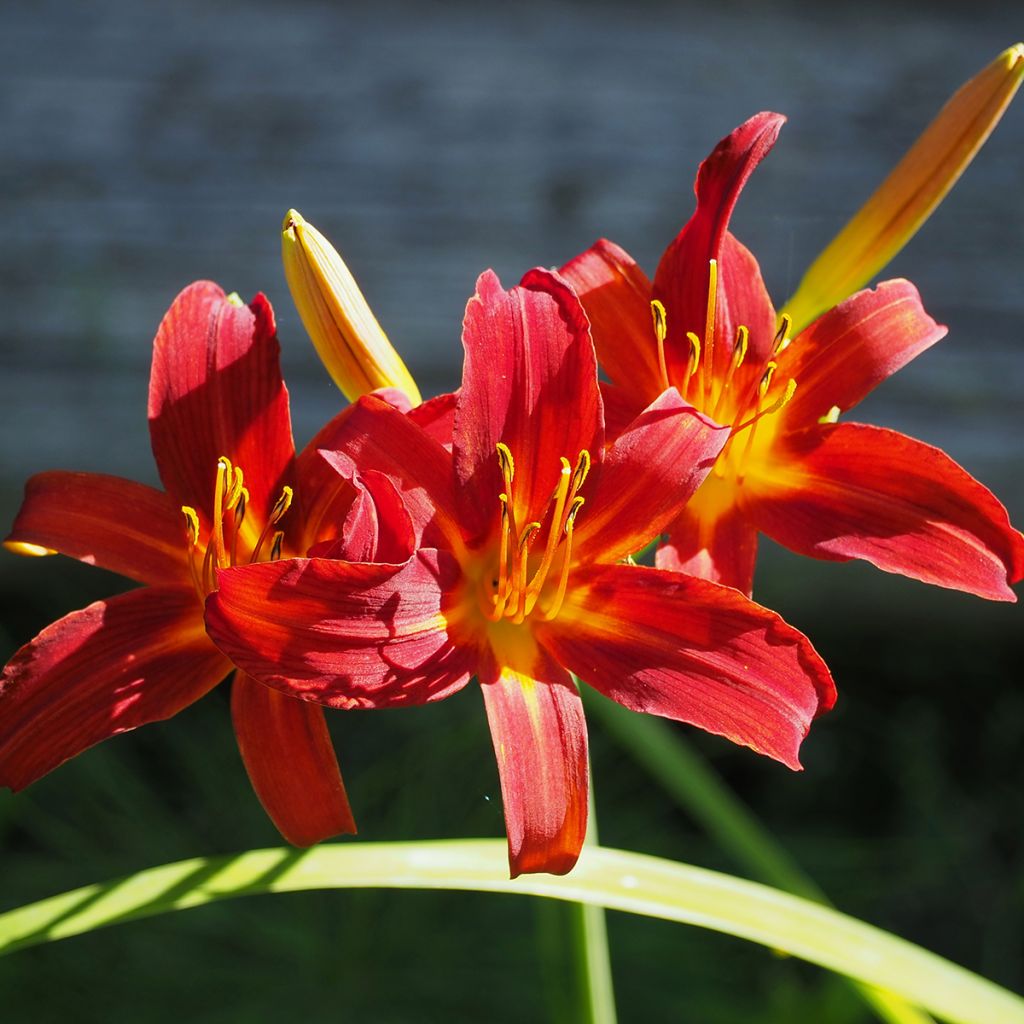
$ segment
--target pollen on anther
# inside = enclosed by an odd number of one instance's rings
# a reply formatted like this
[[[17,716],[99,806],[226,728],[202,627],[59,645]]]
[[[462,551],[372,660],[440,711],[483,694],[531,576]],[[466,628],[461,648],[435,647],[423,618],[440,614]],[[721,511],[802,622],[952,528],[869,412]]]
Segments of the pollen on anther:
[[[199,534],[200,528],[198,515],[195,509],[189,506],[182,506],[181,510],[185,518],[186,524],[186,530],[188,534],[190,544],[197,545],[199,541]]]

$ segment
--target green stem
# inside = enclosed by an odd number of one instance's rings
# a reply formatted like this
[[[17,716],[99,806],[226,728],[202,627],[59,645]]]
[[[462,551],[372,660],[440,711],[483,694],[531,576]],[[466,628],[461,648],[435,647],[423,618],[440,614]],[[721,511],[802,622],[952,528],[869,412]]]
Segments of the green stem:
[[[597,694],[587,687],[581,687],[589,715],[597,715],[610,733],[677,803],[693,817],[738,865],[759,880],[811,900],[830,905],[824,893],[725,783],[717,772],[665,721],[648,715],[639,715]],[[929,1017],[886,992],[857,984],[857,991],[882,1019],[894,1024],[932,1024]]]
[[[542,970],[547,996],[549,1018],[558,1024],[616,1024],[617,1019],[604,908],[590,904],[537,900],[536,915]],[[588,766],[589,790],[588,825],[584,845],[598,845],[597,823],[593,792],[593,779]]]
[[[150,869],[118,881],[86,887],[0,914],[0,951],[11,951],[112,924],[241,895],[319,889],[381,887],[518,893],[579,902],[701,926],[752,940],[897,994],[955,1024],[1024,1024],[1024,999],[952,963],[885,932],[816,903],[753,882],[644,855],[586,846],[576,867],[566,876],[534,875],[508,880],[506,844],[502,839],[402,843],[323,844],[308,850],[280,849],[250,851],[236,856],[194,859]]]

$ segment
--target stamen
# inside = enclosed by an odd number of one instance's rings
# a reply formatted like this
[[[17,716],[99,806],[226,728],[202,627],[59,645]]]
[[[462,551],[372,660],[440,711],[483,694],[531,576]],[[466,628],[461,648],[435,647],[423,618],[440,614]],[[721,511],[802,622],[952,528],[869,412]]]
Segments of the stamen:
[[[726,393],[730,387],[735,374],[745,360],[749,344],[749,330],[745,325],[738,326],[735,340],[733,357],[711,414],[712,418],[716,420]]]
[[[201,596],[206,594],[202,584],[200,571],[197,565],[196,552],[199,542],[199,533],[200,527],[198,515],[195,509],[190,506],[182,506],[181,509],[186,521],[186,530],[189,540],[189,547],[188,558],[190,573],[194,587]]]
[[[271,548],[269,561],[275,561],[279,559],[281,555],[284,531],[275,531]]]
[[[267,521],[257,541],[250,559],[250,563],[258,562],[264,544],[271,532],[272,527],[283,517],[290,507],[293,497],[293,488],[285,486],[272,509]]]
[[[751,420],[734,429],[733,436],[739,431],[751,427],[741,458],[737,475],[737,483],[742,484],[744,477],[744,468],[753,446],[760,420],[779,411],[790,402],[797,388],[797,383],[795,379],[789,378],[783,393],[777,400],[764,409],[759,411]]]
[[[193,507],[187,506],[182,506],[181,509],[186,521],[186,529],[189,539],[189,543],[193,546],[198,545],[199,539],[199,520],[197,512]]]
[[[533,538],[542,525],[535,521],[527,524],[524,529],[519,543],[518,556],[518,562],[515,568],[514,593],[515,600],[512,620],[516,625],[524,621],[526,613],[526,594],[527,588],[526,579],[528,567],[529,548]]]
[[[510,511],[508,505],[508,495],[504,493],[498,496],[501,504],[501,535],[497,586],[492,609],[488,612],[488,616],[495,622],[502,618],[507,600],[511,592],[511,583],[508,564],[510,537]]]
[[[493,591],[484,603],[484,614],[495,623],[506,617],[519,625],[535,609],[564,538],[571,535],[572,522],[584,500],[577,493],[588,477],[592,465],[590,453],[585,449],[579,452],[574,467],[566,457],[561,457],[558,480],[541,521],[532,521],[519,530],[516,522],[511,488],[500,494],[501,520],[497,578],[492,581]],[[503,477],[510,483],[514,472],[512,456],[506,445],[498,443],[497,452]],[[530,573],[531,550],[544,524],[547,522],[544,549],[534,571]]]
[[[764,417],[771,415],[779,411],[790,402],[797,388],[797,381],[791,378],[787,383],[782,395],[770,405],[763,409],[759,409],[755,415],[740,424],[733,427],[733,436],[748,428]]]
[[[502,442],[498,442],[496,446],[500,467],[505,483],[505,488],[507,493],[511,494],[511,486],[514,476],[514,461],[510,449]]]
[[[818,423],[824,425],[837,423],[842,410],[838,405],[833,405],[826,414],[818,419]]]
[[[248,489],[242,486],[233,510],[233,518],[231,539],[230,564],[234,566],[237,562],[237,554],[238,540],[241,528],[245,515],[249,499]]]
[[[772,380],[778,365],[773,361],[769,361],[767,364],[757,388],[759,398],[764,397],[771,385]]]
[[[585,501],[584,497],[577,497],[573,501],[565,526],[565,543],[563,547],[563,560],[557,589],[550,606],[542,613],[546,621],[552,621],[558,614],[564,601],[571,562],[572,538],[575,518]]]
[[[665,342],[667,335],[667,315],[664,305],[657,299],[651,301],[651,308],[658,352],[659,368],[665,389],[669,386],[669,382],[665,352]]]
[[[571,487],[576,490],[575,477],[581,471],[582,458],[578,463],[574,473],[566,457],[561,457],[561,470],[559,480],[553,495],[554,507],[550,521],[544,555],[527,588],[525,606],[526,615],[531,612],[550,568],[560,539],[564,511]]]
[[[225,509],[233,509],[236,505],[244,489],[243,482],[243,472],[240,467],[234,466],[230,476],[230,482],[224,502]]]
[[[687,332],[686,336],[690,344],[690,357],[688,362],[686,374],[681,391],[682,398],[686,399],[690,381],[700,365],[702,348],[700,340],[694,332]]]
[[[780,319],[780,324],[773,341],[772,355],[777,355],[789,345],[791,340],[789,334],[792,324],[792,317],[787,313],[782,313]]]
[[[574,495],[583,485],[589,473],[591,466],[591,458],[587,449],[580,450],[574,470],[572,480],[571,490]]]
[[[270,523],[277,523],[284,516],[291,506],[294,494],[293,489],[289,486],[284,486],[281,494],[271,511],[270,518]]]

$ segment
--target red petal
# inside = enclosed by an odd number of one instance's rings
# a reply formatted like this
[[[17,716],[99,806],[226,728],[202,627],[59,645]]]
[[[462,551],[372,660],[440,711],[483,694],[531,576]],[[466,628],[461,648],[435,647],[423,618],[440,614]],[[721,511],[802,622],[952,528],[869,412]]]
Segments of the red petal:
[[[626,429],[606,451],[594,495],[589,498],[577,518],[577,540],[574,546],[578,560],[616,561],[639,550],[667,526],[706,477],[730,435],[730,428],[719,426],[684,402],[674,388],[667,390]]]
[[[601,239],[558,271],[575,290],[590,321],[594,344],[601,364],[611,381],[628,392],[642,408],[667,386],[661,373],[651,311],[652,286],[646,274],[627,253],[613,242]]]
[[[386,477],[394,484],[411,519],[419,546],[448,548],[460,544],[462,536],[455,509],[452,459],[442,446],[409,418],[378,399],[367,395],[353,405],[350,413],[321,451],[322,456],[341,476],[351,478],[356,471],[377,471]]]
[[[448,450],[452,449],[455,411],[458,403],[459,391],[439,395],[425,401],[411,409],[408,414],[409,418],[420,426],[432,437]]]
[[[206,636],[195,591],[180,587],[144,587],[69,614],[46,629],[16,653],[4,669],[0,690],[0,783],[17,791],[67,760],[112,735],[172,716],[205,694],[227,674],[230,666]]]
[[[815,715],[833,706],[835,693],[829,672],[807,639],[774,613],[754,603],[735,590],[683,575],[631,565],[584,568],[573,575],[569,594],[556,621],[538,631],[538,638],[559,662],[606,695],[629,708],[694,724],[798,768],[798,747]]]
[[[339,708],[374,708],[421,704],[449,696],[468,682],[477,652],[456,647],[449,638],[443,603],[460,578],[458,566],[448,553],[422,549],[404,566],[349,563],[326,559],[295,559],[226,569],[218,574],[219,590],[207,599],[206,617],[208,632],[235,664],[261,682],[298,697]]]
[[[685,333],[694,332],[704,341],[709,279],[709,259],[717,259],[719,275],[714,354],[715,376],[719,377],[728,368],[737,327],[742,324],[749,328],[753,358],[758,355],[761,346],[770,345],[774,332],[774,314],[754,258],[727,231],[735,204],[751,173],[771,149],[786,118],[766,112],[754,116],[721,141],[700,166],[695,183],[697,209],[663,256],[656,271],[653,293],[666,307],[668,336],[665,348],[671,381],[680,380],[691,352]]]
[[[745,478],[751,489],[750,514],[757,527],[780,543],[800,553],[828,559],[862,558],[887,571],[996,600],[1016,600],[1008,585],[1024,576],[1024,538],[1010,526],[1006,510],[997,499],[942,451],[890,430],[855,423],[815,427],[785,439],[787,466]]]
[[[190,583],[185,525],[181,511],[165,493],[139,483],[100,474],[54,471],[34,475],[26,484],[25,499],[7,540],[39,545],[145,583]]]
[[[907,280],[893,280],[880,284],[876,289],[859,292],[824,314],[793,340],[778,358],[777,380],[794,379],[797,384],[796,392],[783,414],[787,425],[800,429],[815,423],[835,406],[845,412],[866,396],[872,389],[946,334],[947,328],[936,323],[924,310],[917,289]]]
[[[499,522],[499,494],[504,490],[496,450],[498,441],[508,445],[517,468],[513,498],[517,523],[540,520],[559,477],[561,456],[573,463],[584,448],[597,460],[603,440],[603,420],[594,351],[587,320],[575,294],[554,273],[537,270],[524,277],[522,285],[505,292],[493,272],[486,272],[478,279],[477,292],[467,305],[464,323],[465,364],[454,432],[454,454],[461,519],[469,538],[481,535]]]
[[[251,782],[264,808],[284,838],[294,846],[306,847],[335,835],[357,831],[322,709],[317,705],[292,698],[236,672],[232,688],[232,715],[238,745]]]
[[[247,522],[253,519],[263,524],[289,475],[294,454],[287,395],[279,370],[279,349],[272,310],[265,297],[258,295],[249,308],[229,302],[220,288],[211,282],[196,282],[175,298],[155,337],[149,399],[150,434],[161,479],[174,502],[195,507],[210,522],[218,458],[225,456],[242,468],[249,497]]]
[[[481,671],[481,682],[490,730],[498,764],[508,839],[511,877],[530,872],[568,873],[577,861],[586,831],[588,779],[586,727],[580,697],[569,675],[542,652],[537,650],[527,673],[492,665]]]
[[[728,499],[721,503],[715,495],[717,479],[711,478],[705,483],[671,526],[667,542],[659,547],[656,556],[656,564],[659,569],[685,573],[735,588],[748,596],[752,593],[758,534],[746,515]]]
[[[339,439],[347,436],[347,421],[355,406],[348,406],[329,421],[301,451],[296,458],[296,475],[297,485],[293,507],[302,526],[302,538],[296,538],[296,548],[305,555],[316,544],[337,540],[340,535],[343,525],[356,498],[356,489],[348,476],[339,473],[337,469],[326,461],[320,450],[335,448]]]

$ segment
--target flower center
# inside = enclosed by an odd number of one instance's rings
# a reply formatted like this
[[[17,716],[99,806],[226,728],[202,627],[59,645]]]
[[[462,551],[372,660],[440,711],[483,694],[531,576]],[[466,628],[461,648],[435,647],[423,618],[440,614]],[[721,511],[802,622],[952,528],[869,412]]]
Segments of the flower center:
[[[185,518],[193,583],[201,599],[216,589],[216,570],[232,566],[241,561],[259,562],[269,539],[269,553],[266,560],[273,561],[280,557],[284,531],[273,529],[291,506],[293,495],[292,488],[285,486],[246,557],[244,547],[240,558],[239,546],[250,498],[241,468],[234,465],[223,455],[217,462],[212,525],[204,543],[201,536],[201,520],[195,508],[183,504],[182,511]]]
[[[557,616],[565,596],[570,566],[574,521],[585,500],[578,493],[587,478],[591,463],[589,451],[581,450],[573,467],[564,456],[560,458],[559,478],[542,519],[521,524],[516,521],[513,485],[515,470],[512,454],[506,445],[499,442],[496,447],[505,489],[499,496],[501,518],[497,574],[484,594],[484,610],[490,620],[496,623],[506,618],[518,625],[537,608],[556,561],[560,563],[556,582],[538,611],[549,622]],[[546,527],[546,536],[542,548],[536,543]]]
[[[686,332],[690,357],[680,380],[670,381],[665,353],[665,340],[667,336],[667,313],[661,301],[653,300],[651,305],[661,373],[665,388],[674,383],[683,398],[718,423],[732,425],[730,439],[716,461],[714,472],[719,477],[733,476],[737,483],[742,483],[746,465],[755,446],[759,425],[788,405],[796,390],[797,382],[790,377],[783,386],[775,378],[777,367],[776,357],[790,344],[791,317],[783,313],[768,356],[759,365],[747,361],[749,350],[749,328],[738,325],[728,368],[716,371],[714,354],[718,272],[717,261],[712,258],[709,262],[708,292],[703,341],[695,332]]]

